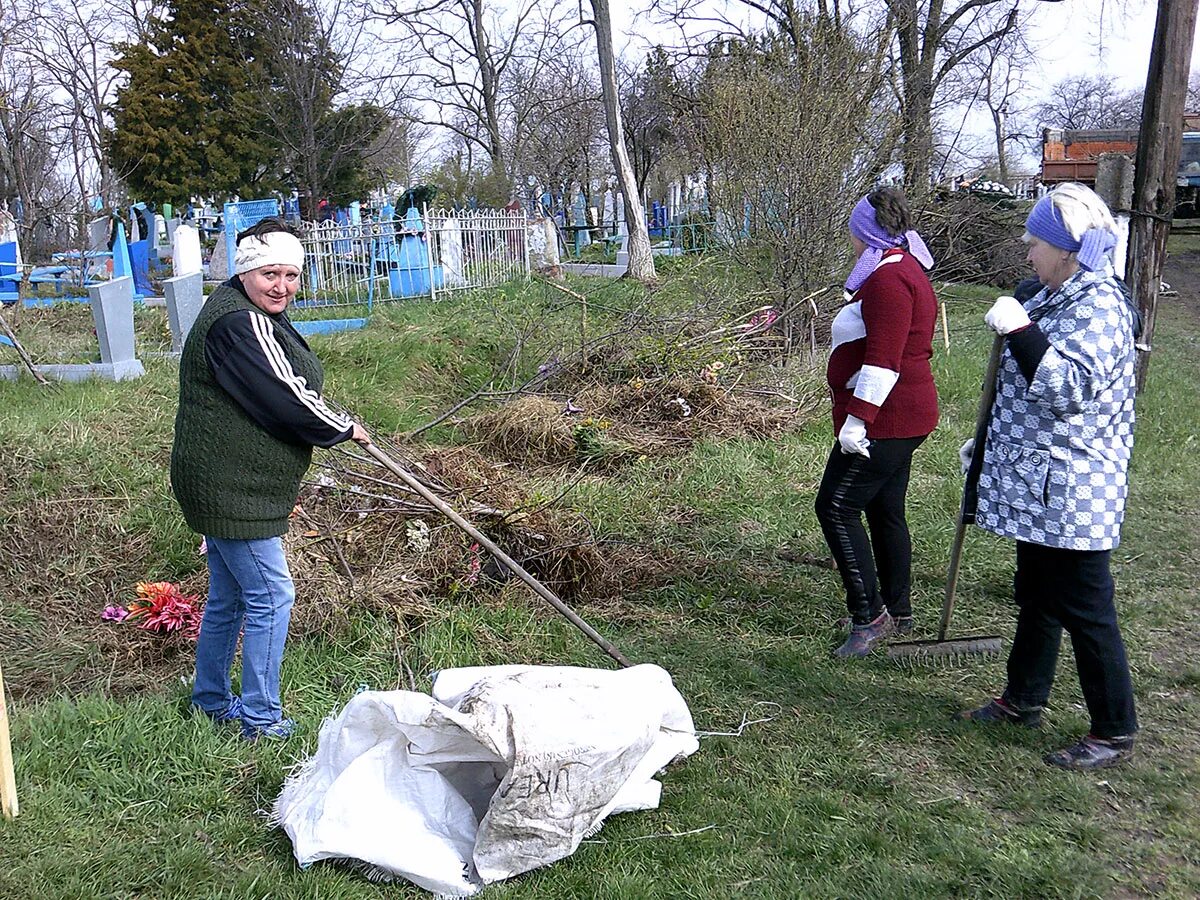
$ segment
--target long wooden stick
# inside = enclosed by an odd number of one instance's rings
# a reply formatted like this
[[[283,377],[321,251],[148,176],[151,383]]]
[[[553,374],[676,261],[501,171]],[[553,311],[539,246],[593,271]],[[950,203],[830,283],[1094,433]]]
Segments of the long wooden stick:
[[[528,585],[534,592],[551,605],[606,653],[623,667],[629,667],[633,665],[617,648],[599,634],[549,589],[510,557],[485,535],[464,519],[461,515],[371,442],[365,445],[366,451],[421,496],[440,513],[482,546],[499,562]]]
[[[5,818],[15,818],[19,811],[16,791],[15,772],[11,746],[9,725],[2,673],[0,670],[0,810]]]
[[[977,415],[972,459],[966,476],[952,548],[938,635],[938,642],[945,641],[954,607],[964,541],[967,525],[975,521],[978,480],[982,466],[985,441],[997,388],[996,384],[1005,338],[997,334],[994,340],[986,370]]]
[[[32,359],[9,326],[4,316],[0,313],[0,328],[6,336],[23,363],[37,382],[43,385],[51,384],[37,369]]]

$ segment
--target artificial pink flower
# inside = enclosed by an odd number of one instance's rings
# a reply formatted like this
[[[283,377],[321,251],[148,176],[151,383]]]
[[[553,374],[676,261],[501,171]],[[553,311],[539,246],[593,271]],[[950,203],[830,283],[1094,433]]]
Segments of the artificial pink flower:
[[[107,621],[122,622],[129,614],[128,610],[119,605],[108,605],[104,610],[101,615],[102,620]]]

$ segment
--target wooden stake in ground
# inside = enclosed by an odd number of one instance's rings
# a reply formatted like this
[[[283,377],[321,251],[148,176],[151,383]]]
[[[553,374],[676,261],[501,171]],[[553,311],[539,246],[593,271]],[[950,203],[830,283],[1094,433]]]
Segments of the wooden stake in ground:
[[[1197,20],[1197,0],[1160,0],[1142,109],[1142,117],[1136,157],[1129,249],[1126,279],[1143,318],[1143,331],[1138,348],[1137,384],[1139,392],[1146,382],[1155,326],[1156,310],[1167,238],[1174,206],[1177,173],[1181,151],[1183,122],[1192,48]]]
[[[9,724],[2,672],[0,670],[0,810],[5,818],[15,818],[19,811],[16,790],[15,773],[11,745]]]

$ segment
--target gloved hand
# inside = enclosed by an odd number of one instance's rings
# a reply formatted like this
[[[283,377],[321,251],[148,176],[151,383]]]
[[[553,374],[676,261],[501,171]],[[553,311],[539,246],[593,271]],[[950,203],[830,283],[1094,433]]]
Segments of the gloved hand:
[[[985,323],[998,334],[1004,336],[1029,325],[1031,321],[1021,303],[1011,296],[1002,296],[997,298],[993,305],[985,315]]]
[[[841,452],[848,454],[860,454],[867,458],[871,457],[868,451],[869,443],[866,436],[866,425],[859,417],[848,415],[838,435],[838,439],[841,446]]]
[[[969,469],[973,456],[976,442],[975,438],[971,438],[962,444],[958,452],[961,465],[962,474],[966,475]]]

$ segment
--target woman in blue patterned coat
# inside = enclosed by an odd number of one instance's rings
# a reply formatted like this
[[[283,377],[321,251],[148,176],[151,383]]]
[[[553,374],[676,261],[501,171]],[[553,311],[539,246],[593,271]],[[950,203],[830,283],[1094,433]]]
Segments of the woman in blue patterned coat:
[[[1008,683],[1002,696],[960,716],[971,721],[1004,722],[1037,728],[1051,688],[1063,629],[1070,635],[1091,723],[1090,733],[1074,745],[1046,756],[1047,763],[1070,769],[1093,769],[1117,764],[1131,756],[1137,725],[1128,661],[1117,621],[1109,557],[1119,541],[1127,491],[1127,469],[1133,442],[1137,314],[1112,267],[1111,252],[1116,243],[1115,224],[1102,199],[1081,184],[1064,184],[1036,204],[1026,223],[1029,260],[1045,288],[1023,304],[1011,297],[1000,297],[985,316],[986,324],[1006,339],[979,483],[977,523],[986,530],[1017,541],[1014,595],[1020,612],[1008,663]],[[969,440],[959,455],[968,462],[975,448]]]

